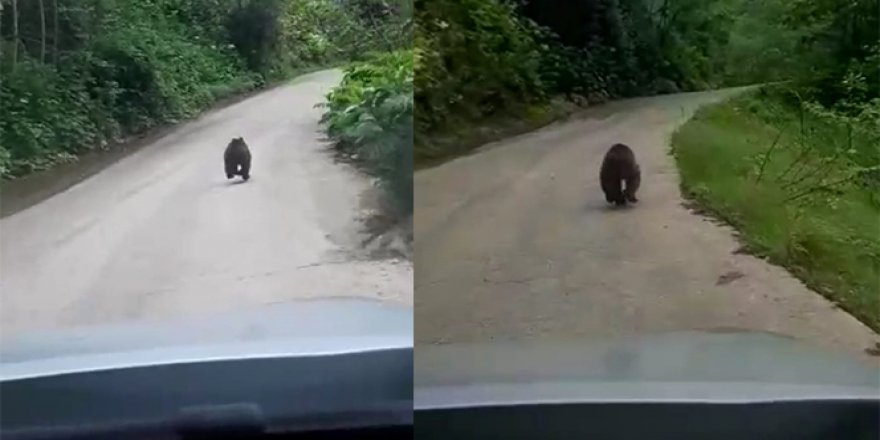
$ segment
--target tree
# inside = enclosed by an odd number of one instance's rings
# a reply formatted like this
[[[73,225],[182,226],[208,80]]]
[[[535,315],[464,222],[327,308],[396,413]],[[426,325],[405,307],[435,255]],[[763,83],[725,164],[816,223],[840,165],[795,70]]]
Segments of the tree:
[[[11,0],[12,6],[13,33],[12,46],[12,70],[15,70],[17,63],[18,54],[19,32],[19,20],[17,0]]]
[[[59,33],[58,29],[59,23],[58,4],[58,0],[52,0],[53,18],[53,64],[58,65],[58,39]]]
[[[45,13],[44,0],[38,0],[39,11],[40,19],[41,37],[40,56],[40,62],[43,63],[45,62],[46,45],[46,26]]]

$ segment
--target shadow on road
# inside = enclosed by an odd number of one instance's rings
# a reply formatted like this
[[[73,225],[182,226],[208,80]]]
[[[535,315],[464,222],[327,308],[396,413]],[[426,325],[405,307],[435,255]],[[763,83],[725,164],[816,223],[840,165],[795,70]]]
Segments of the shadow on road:
[[[612,205],[602,200],[590,200],[584,204],[583,209],[584,213],[606,213],[610,214],[627,212],[638,208],[637,204],[628,204],[621,206]]]

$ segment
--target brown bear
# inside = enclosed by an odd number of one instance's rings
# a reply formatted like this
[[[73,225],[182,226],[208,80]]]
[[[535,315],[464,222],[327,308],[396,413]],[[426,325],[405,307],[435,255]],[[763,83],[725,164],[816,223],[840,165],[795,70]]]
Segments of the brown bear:
[[[240,175],[246,182],[249,178],[250,167],[251,159],[251,154],[248,146],[242,137],[232,139],[226,148],[224,154],[225,170],[227,179],[231,179],[236,175]]]
[[[633,203],[638,202],[636,195],[641,180],[640,169],[633,152],[629,147],[618,142],[608,150],[601,165],[600,176],[601,186],[607,201],[618,206],[624,205],[628,202]],[[624,189],[623,182],[626,184]]]

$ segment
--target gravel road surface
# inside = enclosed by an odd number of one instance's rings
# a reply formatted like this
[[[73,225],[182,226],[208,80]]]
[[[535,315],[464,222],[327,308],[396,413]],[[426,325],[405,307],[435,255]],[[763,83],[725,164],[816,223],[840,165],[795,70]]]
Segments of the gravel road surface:
[[[683,205],[676,166],[669,153],[668,136],[700,106],[730,95],[734,89],[624,100],[593,108],[564,122],[531,133],[484,146],[476,153],[415,174],[416,344],[472,341],[605,338],[630,334],[682,330],[724,331],[742,329],[779,333],[860,355],[878,339],[876,334],[789,275],[786,271],[751,256],[734,253],[739,248],[731,230],[691,212]],[[617,141],[633,147],[643,173],[639,205],[624,209],[607,208],[598,180],[600,163],[606,150]]]

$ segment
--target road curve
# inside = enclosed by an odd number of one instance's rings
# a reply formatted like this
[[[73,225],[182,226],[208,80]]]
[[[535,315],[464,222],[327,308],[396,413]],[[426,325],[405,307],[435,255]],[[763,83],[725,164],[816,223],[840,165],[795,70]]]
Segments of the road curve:
[[[325,149],[318,123],[321,111],[312,107],[341,79],[341,72],[334,70],[307,75],[186,124],[86,180],[38,204],[0,220],[0,329],[5,338],[26,331],[193,313],[210,313],[293,299],[329,296],[369,296],[412,304],[412,265],[402,261],[364,259],[356,249],[361,238],[356,217],[370,195],[368,180],[345,165],[335,164]],[[252,177],[249,182],[226,181],[221,154],[233,136],[243,136],[253,150]]]
[[[724,98],[736,90],[659,96],[621,101],[591,109],[569,121],[486,146],[476,153],[415,174],[415,234],[416,344],[504,340],[605,338],[660,331],[749,329],[780,333],[862,356],[878,335],[803,285],[784,270],[753,257],[734,253],[738,246],[731,230],[688,211],[682,204],[677,169],[669,153],[668,138],[675,127],[687,119],[698,106]],[[600,162],[606,150],[617,141],[633,147],[644,174],[637,207],[615,210],[607,208],[598,180]],[[745,275],[728,283],[718,281],[720,276],[735,270]]]

